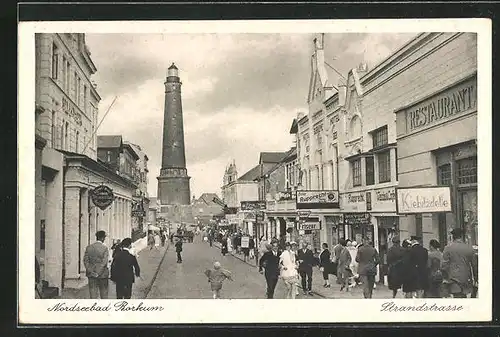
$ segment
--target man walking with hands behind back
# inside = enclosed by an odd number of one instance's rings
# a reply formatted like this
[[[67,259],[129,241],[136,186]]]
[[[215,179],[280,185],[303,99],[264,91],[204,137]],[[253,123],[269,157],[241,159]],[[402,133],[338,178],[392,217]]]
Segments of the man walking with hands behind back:
[[[314,259],[313,252],[307,248],[308,244],[307,242],[302,242],[302,249],[298,251],[298,256],[297,256],[299,263],[299,272],[304,295],[308,294],[308,295],[312,296],[312,278]],[[306,276],[307,278],[307,286],[306,283]]]
[[[363,245],[359,247],[358,252],[356,258],[356,262],[358,262],[358,272],[360,276],[361,280],[363,284],[363,292],[364,298],[372,298],[372,295],[375,282],[376,269],[380,261],[379,255],[376,249],[372,246],[370,241],[366,237],[363,241]]]
[[[132,243],[132,238],[127,238],[122,241],[122,250],[118,251],[113,261],[111,268],[111,280],[116,283],[116,291],[117,299],[130,299],[132,294],[132,286],[135,280],[135,277],[140,277],[140,268],[136,258],[130,251]]]
[[[109,250],[104,243],[106,236],[106,232],[101,230],[96,233],[96,237],[97,241],[86,248],[84,256],[84,263],[86,270],[86,275],[88,278],[90,298],[97,299],[99,293],[101,299],[108,299],[109,273],[108,264]]]
[[[278,242],[274,242],[276,243],[266,245],[267,251],[264,253],[259,262],[259,272],[264,273],[267,285],[267,289],[266,294],[268,299],[273,299],[275,290],[278,280],[280,272],[279,264],[281,252],[279,252]]]

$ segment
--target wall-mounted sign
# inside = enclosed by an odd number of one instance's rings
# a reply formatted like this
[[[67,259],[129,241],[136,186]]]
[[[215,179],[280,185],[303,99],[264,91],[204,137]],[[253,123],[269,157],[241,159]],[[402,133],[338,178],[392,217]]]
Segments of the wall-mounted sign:
[[[366,205],[366,193],[364,192],[351,192],[353,193],[348,193],[342,194],[342,201],[341,206],[342,210],[350,212],[362,211],[363,212],[367,210]]]
[[[299,223],[298,228],[300,230],[321,230],[321,222],[311,222],[305,221],[307,222]]]
[[[457,116],[477,109],[477,79],[474,77],[447,90],[442,93],[411,107],[406,110],[406,116],[407,132],[410,133],[418,129],[424,129],[430,126],[442,123]]]
[[[372,191],[373,196],[372,197],[372,207],[374,211],[385,212],[396,212],[396,195],[395,186],[390,188],[377,189]]]
[[[339,208],[339,196],[338,191],[331,190],[329,191],[297,191],[296,196],[296,209],[316,209],[325,208],[329,209],[334,208]]]
[[[135,217],[145,217],[146,214],[145,211],[141,210],[133,210],[132,212],[132,216]]]
[[[290,200],[294,200],[295,198],[295,193],[294,193],[291,191],[280,191],[282,192],[277,192],[275,196],[275,200],[277,201]]]
[[[104,210],[110,206],[113,202],[115,198],[114,194],[112,190],[112,189],[107,186],[103,185],[101,185],[91,190],[90,193],[91,199],[94,204],[102,210]]]
[[[396,188],[397,196],[397,210],[398,214],[426,213],[445,212],[451,212],[451,196],[450,189],[447,185],[446,187],[409,188]]]
[[[264,201],[241,201],[241,210],[244,211],[266,210],[266,202]]]
[[[368,213],[344,213],[344,222],[351,225],[368,224],[370,223],[370,214]]]
[[[367,211],[371,211],[372,209],[372,200],[371,196],[372,192],[371,191],[367,191],[369,192],[366,192],[366,207]]]
[[[64,112],[72,117],[78,125],[82,125],[82,118],[80,114],[80,113],[77,112],[74,105],[65,98],[63,96],[62,101],[62,109]]]
[[[294,228],[295,226],[295,222],[293,222],[287,221],[286,224],[286,228]]]

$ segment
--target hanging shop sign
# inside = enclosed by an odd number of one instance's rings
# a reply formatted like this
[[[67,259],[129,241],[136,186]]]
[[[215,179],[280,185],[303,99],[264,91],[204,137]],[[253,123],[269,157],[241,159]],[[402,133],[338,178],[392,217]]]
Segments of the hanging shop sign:
[[[282,191],[277,193],[276,192],[275,199],[276,201],[293,200],[295,199],[295,193],[294,193],[291,191]]]
[[[109,187],[104,185],[100,185],[90,191],[90,194],[92,202],[103,211],[110,206],[113,202],[115,198],[114,194],[111,188]]]
[[[351,212],[359,212],[359,211],[363,212],[367,210],[366,197],[366,193],[364,192],[351,192],[353,193],[348,193],[342,194],[342,205],[341,209],[344,211]]]
[[[424,213],[451,212],[451,199],[450,186],[443,187],[412,188],[397,188],[397,213],[400,214]]]
[[[317,221],[313,222],[309,221],[306,221],[302,223],[299,223],[298,229],[301,230],[321,230],[321,222]]]
[[[370,223],[370,214],[368,213],[344,213],[344,222],[351,225],[368,224]]]
[[[306,191],[302,190],[296,192],[296,209],[320,209],[324,208],[331,209],[339,208],[339,195],[338,191],[333,190],[327,191]]]
[[[264,221],[264,212],[260,211],[258,212],[257,212],[255,216],[255,220],[258,222],[260,222]]]
[[[248,211],[265,210],[266,208],[266,202],[264,201],[241,201],[241,210],[244,211]]]

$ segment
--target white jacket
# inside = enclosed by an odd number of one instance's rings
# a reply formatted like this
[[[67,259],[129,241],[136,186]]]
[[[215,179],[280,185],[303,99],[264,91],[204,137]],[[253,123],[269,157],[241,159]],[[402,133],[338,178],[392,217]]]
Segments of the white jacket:
[[[286,250],[280,255],[281,275],[281,276],[285,278],[295,276],[297,275],[296,262],[295,264],[296,260],[295,253],[291,251]]]

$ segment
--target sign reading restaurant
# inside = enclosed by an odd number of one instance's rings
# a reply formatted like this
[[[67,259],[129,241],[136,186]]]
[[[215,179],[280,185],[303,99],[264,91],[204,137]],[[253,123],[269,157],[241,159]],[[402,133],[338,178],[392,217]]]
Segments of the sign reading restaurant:
[[[327,208],[325,209],[339,208],[339,196],[338,191],[331,190],[329,191],[311,191],[302,190],[296,192],[296,209],[316,209]]]
[[[432,125],[438,124],[444,121],[477,109],[477,83],[476,76],[447,90],[440,94],[406,109],[406,114],[407,132],[411,132],[422,129]]]
[[[444,187],[410,188],[396,188],[397,196],[397,210],[398,214],[430,213],[443,212],[451,212],[451,198],[450,187]]]

